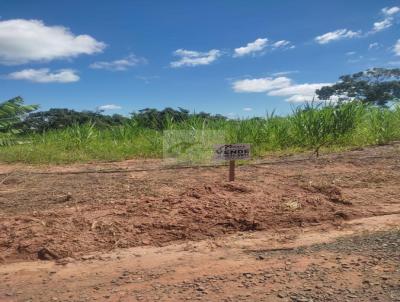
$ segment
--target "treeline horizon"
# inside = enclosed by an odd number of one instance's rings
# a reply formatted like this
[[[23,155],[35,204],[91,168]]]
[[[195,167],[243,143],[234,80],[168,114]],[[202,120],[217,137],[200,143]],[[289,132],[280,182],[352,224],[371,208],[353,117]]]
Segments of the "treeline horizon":
[[[84,110],[80,111],[66,108],[51,108],[47,110],[30,112],[23,117],[20,122],[15,125],[15,128],[19,129],[23,132],[40,132],[67,128],[76,125],[83,125],[89,123],[99,128],[103,128],[113,126],[120,126],[130,122],[134,121],[140,126],[152,129],[161,130],[165,128],[167,123],[177,123],[184,122],[192,118],[208,120],[226,120],[229,118],[221,114],[213,114],[202,111],[198,112],[189,110],[179,107],[177,109],[170,107],[166,107],[161,110],[154,108],[146,108],[131,112],[128,116],[116,113],[112,114],[107,114],[103,111],[99,110],[94,111],[90,110]]]

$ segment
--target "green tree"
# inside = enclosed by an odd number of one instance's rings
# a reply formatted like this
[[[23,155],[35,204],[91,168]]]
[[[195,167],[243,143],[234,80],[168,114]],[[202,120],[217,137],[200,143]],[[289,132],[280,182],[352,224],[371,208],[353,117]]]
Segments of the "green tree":
[[[366,103],[382,106],[387,104],[390,101],[398,101],[400,98],[400,69],[373,68],[368,70],[350,75],[344,75],[339,78],[339,82],[331,86],[325,86],[318,90],[316,90],[316,93],[321,100],[328,100],[335,96],[339,98],[339,101],[348,100],[359,100]]]
[[[15,98],[8,100],[4,102],[0,103],[0,145],[11,143],[13,135],[20,133],[20,129],[18,129],[18,125],[26,114],[33,111],[39,107],[36,105],[24,105],[23,99],[20,97],[15,97]]]
[[[226,118],[221,115],[214,115],[207,113],[203,112],[195,113],[190,113],[190,111],[179,107],[178,110],[168,107],[162,110],[158,110],[153,108],[146,108],[132,113],[132,119],[137,122],[137,124],[143,127],[160,130],[166,129],[168,124],[173,123],[179,123],[184,122],[192,118],[199,118],[205,120],[222,120]]]
[[[61,129],[75,125],[91,124],[93,123],[98,128],[102,128],[112,126],[121,125],[129,120],[128,118],[118,114],[111,115],[105,115],[100,112],[86,111],[78,111],[62,108],[53,108],[49,110],[30,113],[22,122],[20,126],[25,132],[41,132],[54,129]]]

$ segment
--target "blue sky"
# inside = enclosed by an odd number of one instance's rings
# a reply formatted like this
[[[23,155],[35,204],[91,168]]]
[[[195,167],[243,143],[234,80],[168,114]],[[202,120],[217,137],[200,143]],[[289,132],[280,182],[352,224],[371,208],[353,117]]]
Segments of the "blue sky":
[[[273,110],[281,114],[290,113],[291,107],[312,98],[314,89],[337,81],[339,76],[373,67],[385,67],[392,68],[400,66],[400,1],[347,0],[323,1],[308,0],[298,1],[287,0],[265,1],[212,0],[192,1],[47,1],[15,0],[0,2],[0,99],[5,100],[20,94],[29,103],[40,104],[42,110],[50,108],[70,108],[81,110],[107,109],[106,114],[119,113],[124,114],[147,107],[178,107],[233,116],[245,116],[262,115]]]

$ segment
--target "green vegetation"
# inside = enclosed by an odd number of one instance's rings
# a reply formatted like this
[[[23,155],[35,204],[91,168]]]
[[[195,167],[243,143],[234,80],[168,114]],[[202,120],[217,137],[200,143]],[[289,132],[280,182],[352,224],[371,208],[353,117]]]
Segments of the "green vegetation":
[[[333,97],[336,97],[339,101],[358,100],[364,103],[372,104],[382,106],[386,105],[388,102],[395,101],[400,99],[400,69],[373,68],[350,75],[344,75],[340,77],[338,82],[333,85],[323,87],[315,92],[321,100],[329,100]]]
[[[252,143],[253,155],[260,156],[275,152],[289,152],[312,151],[318,155],[319,149],[326,151],[366,145],[383,144],[400,139],[400,106],[388,107],[379,107],[355,101],[335,105],[331,104],[321,105],[309,104],[294,108],[292,114],[285,117],[276,116],[272,113],[264,118],[255,118],[239,120],[229,120],[222,117],[203,114],[190,114],[180,109],[185,118],[178,118],[172,114],[159,115],[159,111],[146,110],[145,115],[135,114],[130,118],[126,118],[118,125],[103,125],[99,127],[93,120],[82,124],[76,123],[63,129],[53,129],[41,132],[25,132],[12,135],[15,143],[0,146],[0,161],[7,162],[46,163],[61,163],[120,160],[131,158],[159,158],[163,156],[163,130],[185,130],[200,133],[210,130],[224,131],[226,143]]]
[[[130,118],[117,114],[111,116],[102,114],[102,111],[79,111],[63,108],[56,108],[45,111],[33,112],[29,114],[15,126],[21,131],[25,133],[35,133],[58,129],[63,129],[69,127],[90,123],[94,123],[97,128],[106,128],[110,126],[124,125],[131,120]],[[146,108],[132,113],[132,117],[138,125],[147,128],[162,130],[165,126],[167,120],[175,122],[182,122],[194,117],[196,118],[219,119],[226,119],[220,115],[214,116],[204,112],[196,113],[191,113],[187,110],[180,108],[177,110],[170,108],[166,108],[160,111],[156,109]]]
[[[22,97],[16,97],[0,104],[0,146],[9,145],[14,143],[15,135],[21,132],[16,125],[21,122],[23,115],[35,110],[39,107],[35,105],[24,105]]]
[[[204,113],[191,113],[187,110],[167,108],[160,110],[148,108],[132,113],[130,118],[120,115],[107,116],[99,112],[86,111],[80,112],[68,109],[51,109],[47,111],[33,112],[39,107],[24,105],[22,99],[18,97],[0,104],[0,161],[7,162],[46,163],[60,163],[121,160],[131,158],[160,158],[166,153],[177,154],[187,153],[181,158],[193,160],[208,157],[213,143],[252,143],[252,155],[259,156],[276,152],[281,153],[311,151],[318,157],[320,150],[328,151],[368,145],[381,144],[400,139],[400,106],[397,102],[400,98],[400,69],[373,68],[359,73],[341,76],[338,82],[333,85],[324,87],[316,91],[320,100],[337,99],[336,104],[330,103],[317,105],[312,103],[294,108],[291,115],[282,117],[271,114],[263,118],[255,118],[239,120],[230,120],[223,116]],[[174,130],[186,130],[178,133]],[[387,104],[395,104],[392,108]],[[196,152],[203,153],[200,157]]]
[[[26,117],[17,124],[16,128],[25,133],[43,132],[48,130],[61,129],[76,125],[80,125],[88,123],[95,123],[97,128],[120,125],[129,120],[129,118],[116,114],[111,116],[107,115],[103,115],[101,111],[96,112],[88,111],[83,111],[81,112],[69,109],[61,108],[55,108],[45,111],[41,111],[29,113]]]

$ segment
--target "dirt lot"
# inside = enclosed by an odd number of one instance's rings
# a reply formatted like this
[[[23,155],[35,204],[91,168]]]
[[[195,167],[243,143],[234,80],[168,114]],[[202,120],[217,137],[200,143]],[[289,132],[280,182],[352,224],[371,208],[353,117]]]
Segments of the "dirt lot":
[[[264,159],[256,164],[242,166],[237,169],[237,182],[227,183],[227,167],[215,167],[183,169],[161,169],[157,161],[129,161],[120,163],[84,164],[62,167],[32,167],[21,165],[0,165],[0,301],[155,301],[199,300],[212,301],[389,301],[400,300],[400,198],[400,145],[394,144],[328,155],[311,160],[304,156]]]

